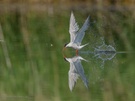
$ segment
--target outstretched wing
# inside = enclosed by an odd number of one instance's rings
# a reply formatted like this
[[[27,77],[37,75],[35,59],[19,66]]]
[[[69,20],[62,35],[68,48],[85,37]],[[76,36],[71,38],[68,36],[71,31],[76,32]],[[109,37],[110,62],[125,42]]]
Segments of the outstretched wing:
[[[73,42],[75,40],[76,34],[79,29],[79,27],[75,19],[73,12],[71,12],[70,23],[69,29],[70,37],[70,42]]]
[[[84,73],[84,71],[83,67],[81,63],[81,60],[88,61],[84,59],[80,56],[76,56],[72,58],[65,58],[70,64],[70,69],[68,73],[69,77],[69,87],[71,91],[72,91],[72,90],[74,87],[76,83],[78,78],[79,78],[80,76],[83,81],[86,87],[88,88],[88,81]]]
[[[88,17],[85,21],[83,25],[79,31],[78,30],[77,35],[74,41],[74,43],[79,44],[77,45],[81,45],[82,39],[84,38],[85,32],[88,28],[89,26],[89,15]]]
[[[75,67],[73,63],[70,63],[70,69],[68,73],[69,77],[69,87],[71,91],[72,91],[72,90],[74,87],[76,83],[79,76]]]
[[[84,71],[83,67],[81,63],[81,60],[80,59],[76,59],[78,60],[74,62],[74,65],[77,71],[77,72],[80,76],[86,87],[88,88],[88,81],[84,73]]]

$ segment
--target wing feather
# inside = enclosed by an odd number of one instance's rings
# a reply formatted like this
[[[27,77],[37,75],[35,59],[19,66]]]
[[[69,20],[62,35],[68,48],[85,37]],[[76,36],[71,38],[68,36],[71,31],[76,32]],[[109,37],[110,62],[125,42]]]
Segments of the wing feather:
[[[75,40],[76,34],[79,29],[79,27],[75,19],[73,12],[71,12],[70,23],[69,29],[70,37],[70,42],[73,42]]]
[[[78,73],[80,76],[83,82],[88,89],[88,81],[84,73],[84,70],[80,60],[79,58],[75,63],[74,61],[74,64]]]
[[[66,58],[66,59],[70,64],[70,69],[68,73],[69,79],[69,87],[71,91],[72,91],[76,83],[78,78],[81,77],[82,80],[86,87],[88,88],[88,81],[84,73],[84,71],[83,67],[81,63],[81,60],[85,60],[86,62],[86,60],[79,56],[76,56],[72,58]]]
[[[88,28],[89,26],[89,15],[88,17],[85,21],[83,25],[79,31],[78,30],[77,35],[74,41],[74,43],[79,44],[77,45],[81,45],[82,39],[84,38],[85,32]]]
[[[72,90],[74,87],[76,83],[79,76],[75,67],[73,63],[70,63],[70,69],[68,73],[69,77],[69,87],[71,91],[72,91]]]

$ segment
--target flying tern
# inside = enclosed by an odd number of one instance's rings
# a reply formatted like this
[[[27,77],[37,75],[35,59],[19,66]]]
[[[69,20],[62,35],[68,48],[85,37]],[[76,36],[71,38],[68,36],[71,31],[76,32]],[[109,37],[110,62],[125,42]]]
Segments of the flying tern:
[[[76,56],[72,58],[63,58],[70,63],[70,69],[68,73],[69,77],[69,85],[70,91],[72,91],[76,83],[78,78],[81,77],[82,80],[85,86],[88,88],[88,81],[84,73],[84,71],[83,67],[81,63],[81,60],[88,61],[86,60],[80,56]]]
[[[84,37],[86,29],[87,30],[89,26],[89,16],[88,16],[83,25],[79,30],[79,26],[76,21],[74,15],[72,11],[71,13],[70,21],[69,28],[70,38],[70,42],[69,43],[64,45],[64,49],[67,47],[71,47],[75,49],[76,49],[77,56],[78,54],[78,50],[79,50],[85,46],[89,44],[88,43],[83,45],[81,45],[81,43]]]

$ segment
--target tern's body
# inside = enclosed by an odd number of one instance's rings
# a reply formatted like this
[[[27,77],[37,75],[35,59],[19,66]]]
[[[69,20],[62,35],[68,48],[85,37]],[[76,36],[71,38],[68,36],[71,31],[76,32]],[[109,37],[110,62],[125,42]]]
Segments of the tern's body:
[[[89,44],[88,43],[84,45],[79,45],[75,43],[71,42],[68,44],[68,47],[71,47],[77,50],[79,50],[85,46]]]
[[[69,77],[69,87],[72,92],[73,87],[75,86],[75,82],[76,83],[78,78],[81,77],[82,80],[87,88],[88,88],[88,82],[86,76],[85,76],[83,67],[81,63],[81,59],[82,60],[88,61],[84,59],[80,56],[76,56],[72,58],[65,58],[70,64],[70,69],[68,73]]]
[[[81,45],[81,43],[84,37],[86,29],[87,30],[89,26],[89,15],[88,17],[81,28],[79,30],[79,27],[75,19],[73,12],[71,12],[70,23],[69,28],[70,38],[70,42],[64,46],[67,47],[71,47],[77,50],[79,50],[85,46],[89,44]]]

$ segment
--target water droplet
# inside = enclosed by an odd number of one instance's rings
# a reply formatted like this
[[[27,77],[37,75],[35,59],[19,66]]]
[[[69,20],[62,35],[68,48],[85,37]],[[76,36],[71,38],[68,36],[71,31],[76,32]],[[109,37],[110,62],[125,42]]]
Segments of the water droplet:
[[[50,44],[51,48],[53,45],[54,44]]]

